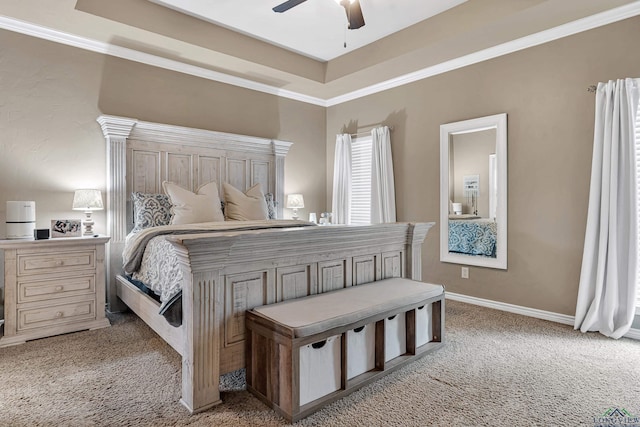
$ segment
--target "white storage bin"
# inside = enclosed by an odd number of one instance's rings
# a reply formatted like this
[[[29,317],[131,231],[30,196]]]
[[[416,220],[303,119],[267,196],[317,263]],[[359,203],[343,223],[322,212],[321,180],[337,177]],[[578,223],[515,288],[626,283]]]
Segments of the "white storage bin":
[[[347,331],[347,378],[350,379],[375,368],[375,324],[370,324],[362,327]]]
[[[395,358],[406,353],[406,313],[400,313],[385,319],[385,362]]]
[[[300,406],[304,405],[310,402],[340,389],[341,385],[341,336],[337,335],[329,338],[326,340],[300,347]]]
[[[433,326],[431,321],[432,317],[433,304],[427,304],[424,306],[416,308],[416,347],[419,347],[431,341]]]

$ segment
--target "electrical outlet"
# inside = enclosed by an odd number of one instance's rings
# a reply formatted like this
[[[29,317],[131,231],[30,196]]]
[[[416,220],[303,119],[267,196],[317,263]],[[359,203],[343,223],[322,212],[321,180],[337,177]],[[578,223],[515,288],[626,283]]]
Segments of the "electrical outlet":
[[[469,268],[467,267],[462,267],[461,270],[461,278],[466,279],[470,278],[469,277]]]

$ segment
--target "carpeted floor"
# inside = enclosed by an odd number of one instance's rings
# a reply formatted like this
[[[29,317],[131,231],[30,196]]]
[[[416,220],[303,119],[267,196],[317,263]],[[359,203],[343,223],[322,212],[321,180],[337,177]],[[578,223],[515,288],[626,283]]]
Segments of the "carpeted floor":
[[[623,408],[633,415],[640,416],[640,342],[628,339],[612,340],[595,333],[584,335],[567,326],[447,300],[446,317],[446,345],[436,352],[330,405],[298,423],[302,425],[341,426],[594,426],[594,419],[610,408]],[[133,314],[112,316],[112,327],[34,341],[23,345],[0,349],[0,426],[275,426],[287,423],[245,390],[243,372],[223,376],[223,404],[201,414],[190,416],[180,404],[180,357]]]

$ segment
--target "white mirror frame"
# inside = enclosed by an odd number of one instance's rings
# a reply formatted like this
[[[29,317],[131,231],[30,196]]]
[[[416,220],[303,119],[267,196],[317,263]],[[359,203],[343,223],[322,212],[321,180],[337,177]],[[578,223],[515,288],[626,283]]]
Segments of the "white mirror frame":
[[[507,115],[504,113],[495,115],[440,125],[440,261],[445,262],[501,269],[507,269]],[[453,135],[480,131],[496,128],[497,197],[496,218],[497,227],[496,248],[496,258],[455,253],[450,253],[448,240],[449,230],[448,224],[449,218],[449,180],[450,142]]]

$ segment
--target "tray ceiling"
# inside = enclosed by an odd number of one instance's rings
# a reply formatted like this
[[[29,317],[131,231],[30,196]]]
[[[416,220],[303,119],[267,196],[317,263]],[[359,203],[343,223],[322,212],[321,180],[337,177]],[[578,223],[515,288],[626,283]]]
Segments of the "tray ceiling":
[[[282,14],[270,11],[280,0],[89,0],[20,0],[0,3],[0,28],[150,65],[322,106],[330,106],[584,31],[634,16],[640,15],[640,0],[437,0],[360,0],[367,26],[347,32],[344,10],[332,0],[310,0]],[[348,48],[342,47],[346,31]]]

